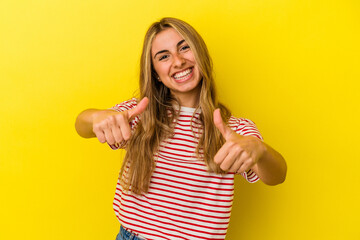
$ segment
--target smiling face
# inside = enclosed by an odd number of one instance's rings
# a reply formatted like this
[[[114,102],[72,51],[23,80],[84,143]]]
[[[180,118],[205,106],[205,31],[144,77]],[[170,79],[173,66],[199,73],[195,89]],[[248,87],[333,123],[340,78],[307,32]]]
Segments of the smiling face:
[[[159,77],[159,79],[165,86],[169,88],[171,92],[180,102],[181,106],[194,107],[197,105],[200,93],[200,84],[201,76],[192,51],[181,35],[173,28],[167,28],[156,35],[152,43],[151,55],[154,68]]]

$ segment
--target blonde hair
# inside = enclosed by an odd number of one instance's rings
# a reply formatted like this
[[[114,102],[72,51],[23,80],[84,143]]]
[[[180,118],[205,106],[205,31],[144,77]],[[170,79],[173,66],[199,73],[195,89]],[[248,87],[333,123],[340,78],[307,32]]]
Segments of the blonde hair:
[[[174,121],[178,115],[173,106],[174,102],[179,107],[179,103],[171,94],[169,89],[161,82],[157,81],[157,74],[153,67],[151,53],[152,42],[156,35],[167,28],[173,28],[183,37],[192,51],[201,76],[201,89],[198,108],[201,108],[200,119],[203,128],[196,151],[197,156],[204,159],[209,171],[221,174],[225,173],[220,168],[213,160],[215,155],[225,141],[213,122],[213,113],[216,108],[220,108],[223,119],[226,123],[231,114],[229,110],[217,100],[214,82],[212,61],[205,43],[202,38],[192,26],[181,20],[174,18],[163,18],[158,22],[153,23],[149,28],[145,36],[141,58],[140,67],[140,98],[149,97],[149,104],[143,113],[131,139],[129,140],[127,150],[120,173],[120,180],[122,187],[126,190],[130,190],[136,194],[146,193],[148,191],[151,177],[155,167],[154,154],[157,150],[161,141],[172,134]]]

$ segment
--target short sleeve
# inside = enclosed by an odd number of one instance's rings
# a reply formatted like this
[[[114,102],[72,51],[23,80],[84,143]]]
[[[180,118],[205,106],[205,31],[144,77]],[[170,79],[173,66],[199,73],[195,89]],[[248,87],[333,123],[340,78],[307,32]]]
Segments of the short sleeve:
[[[110,109],[120,112],[132,109],[136,107],[137,105],[137,99],[135,98],[133,98],[131,99],[115,105],[116,106],[111,107]],[[110,148],[114,150],[120,149],[124,149],[126,146],[126,142],[122,143],[123,144],[116,143],[112,145],[109,144]],[[132,131],[135,129],[139,121],[140,120],[138,116],[137,116],[129,123]]]
[[[137,100],[136,98],[132,98],[132,99],[125,101],[121,103],[117,104],[111,108],[109,109],[117,110],[115,111],[121,112],[123,111],[132,109],[136,107],[137,105]]]
[[[248,119],[244,118],[236,118],[232,116],[229,120],[229,125],[231,128],[233,130],[238,134],[245,136],[254,136],[258,138],[262,141],[263,141],[263,137],[261,135],[254,122]],[[258,181],[260,179],[254,171],[253,173],[252,169],[251,169],[246,172],[241,173],[242,176],[250,183],[254,183]]]
[[[244,118],[238,118],[237,121],[238,122],[237,127],[235,131],[239,134],[245,136],[254,136],[258,138],[263,141],[263,137],[261,135],[254,122],[248,119]]]

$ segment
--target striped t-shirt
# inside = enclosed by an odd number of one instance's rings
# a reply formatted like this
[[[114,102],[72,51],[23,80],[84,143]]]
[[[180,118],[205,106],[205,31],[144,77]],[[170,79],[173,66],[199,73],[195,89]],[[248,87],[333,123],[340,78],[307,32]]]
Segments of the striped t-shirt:
[[[194,240],[215,239],[225,239],[229,223],[234,193],[234,173],[229,172],[223,175],[208,172],[206,165],[203,160],[196,157],[195,150],[199,140],[197,132],[202,129],[199,124],[199,112],[194,113],[195,108],[181,107],[174,131],[174,135],[161,143],[158,151],[154,156],[156,167],[152,176],[148,193],[137,195],[124,191],[118,180],[113,205],[114,211],[122,226],[126,229],[135,233],[142,238],[156,240],[190,239]],[[253,122],[247,119],[231,117],[228,123],[232,130],[241,135],[253,135],[262,140],[260,133]],[[134,98],[128,101],[116,105],[112,108],[119,111],[133,109],[137,104],[137,100]],[[241,174],[247,181],[252,183],[259,180],[258,176],[251,170]],[[130,124],[133,129],[140,119],[137,117]],[[111,146],[115,150],[118,146]]]

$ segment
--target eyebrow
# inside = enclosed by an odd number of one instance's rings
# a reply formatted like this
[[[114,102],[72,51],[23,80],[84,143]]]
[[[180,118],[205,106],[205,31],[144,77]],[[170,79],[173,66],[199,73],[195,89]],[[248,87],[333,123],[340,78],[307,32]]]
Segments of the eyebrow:
[[[168,52],[168,50],[162,50],[158,52],[154,55],[154,60],[156,56],[156,55],[164,52]],[[179,41],[176,46],[178,47],[184,42],[185,42],[184,38],[183,40]]]

